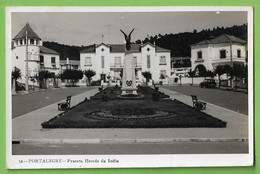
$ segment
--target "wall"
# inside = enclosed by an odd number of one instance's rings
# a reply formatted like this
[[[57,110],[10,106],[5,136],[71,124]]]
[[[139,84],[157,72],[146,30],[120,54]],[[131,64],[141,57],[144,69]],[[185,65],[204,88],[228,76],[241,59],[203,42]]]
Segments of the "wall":
[[[191,60],[192,70],[193,70],[199,65],[204,65],[206,69],[212,69],[212,67],[209,59],[210,57],[210,55],[211,47],[210,47],[207,45],[196,45],[191,47]],[[202,58],[200,62],[196,62],[197,58],[197,53],[198,51],[202,51]]]
[[[174,81],[174,78],[170,78],[169,80],[170,84],[173,84],[180,85],[180,83],[183,85],[185,85],[192,84],[192,78],[186,77],[182,77],[180,82],[180,80],[179,78],[176,84]],[[193,79],[193,85],[198,85],[206,78],[202,77],[194,77]]]
[[[44,56],[44,66],[46,69],[47,70],[51,72],[54,72],[55,74],[56,75],[60,73],[60,57],[59,55],[51,54],[41,53],[40,55]],[[56,67],[57,68],[53,68],[51,61],[52,56],[53,57],[55,57]]]

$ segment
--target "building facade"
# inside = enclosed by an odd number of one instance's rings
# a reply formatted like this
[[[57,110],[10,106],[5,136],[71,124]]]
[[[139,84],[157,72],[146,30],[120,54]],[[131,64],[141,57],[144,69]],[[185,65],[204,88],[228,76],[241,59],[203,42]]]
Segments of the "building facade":
[[[15,67],[20,69],[22,77],[17,80],[21,83],[25,83],[26,75],[26,70],[27,68],[28,75],[28,79],[34,78],[38,74],[40,70],[47,70],[51,72],[53,72],[57,75],[59,73],[60,67],[60,60],[59,53],[46,47],[42,46],[42,41],[40,37],[35,33],[28,23],[27,23],[19,33],[13,38],[12,43],[12,68],[14,69]],[[28,67],[26,64],[26,60],[28,60]],[[33,83],[29,80],[28,80],[29,84]]]
[[[120,80],[122,75],[123,64],[125,56],[125,48],[124,44],[118,45],[108,45],[103,43],[92,48],[88,48],[80,52],[80,66],[82,71],[90,69],[96,72],[96,75],[91,80],[106,80],[109,75],[109,79],[113,81]],[[136,80],[140,82],[144,82],[145,80],[143,76],[141,72],[148,71],[152,74],[152,79],[155,83],[160,81],[160,76],[169,77],[171,74],[171,67],[170,50],[162,48],[150,43],[144,44],[132,44],[130,51],[133,55],[135,63],[136,75]]]
[[[192,70],[195,70],[197,74],[201,71],[209,70],[213,71],[218,65],[227,65],[227,64],[232,66],[234,62],[246,63],[247,52],[246,45],[246,41],[231,35],[224,34],[220,36],[209,40],[205,40],[195,44],[191,45],[191,60]]]

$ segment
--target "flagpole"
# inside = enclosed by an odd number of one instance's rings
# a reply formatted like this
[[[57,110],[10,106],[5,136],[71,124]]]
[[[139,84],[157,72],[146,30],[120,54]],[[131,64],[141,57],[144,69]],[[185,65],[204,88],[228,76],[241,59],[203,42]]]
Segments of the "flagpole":
[[[29,81],[28,76],[28,34],[26,29],[26,55],[25,70],[25,74],[26,72],[25,77],[25,90],[28,91],[28,79]]]

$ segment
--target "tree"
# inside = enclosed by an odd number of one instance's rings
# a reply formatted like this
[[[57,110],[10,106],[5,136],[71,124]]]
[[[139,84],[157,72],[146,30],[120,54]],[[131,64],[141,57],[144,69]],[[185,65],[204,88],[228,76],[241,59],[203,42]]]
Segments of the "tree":
[[[191,71],[191,68],[189,72],[188,73],[188,74],[192,79],[192,87],[194,82],[193,81],[193,79],[196,73],[195,69],[194,71]]]
[[[224,65],[223,67],[224,73],[226,73],[229,78],[230,75],[230,84],[232,88],[233,71],[232,68],[230,65]]]
[[[84,71],[84,73],[88,80],[88,85],[91,85],[91,78],[96,75],[96,72],[92,70],[89,69],[89,70]]]
[[[165,79],[165,76],[162,74],[160,74],[160,79],[161,79],[160,83],[162,86],[163,82],[163,79]]]
[[[15,67],[14,66],[14,70],[12,72],[12,80],[14,80],[14,82],[15,88],[14,86],[16,93],[17,91],[17,82],[18,84],[17,80],[21,78],[22,74],[21,75],[21,70],[19,68]]]
[[[207,76],[208,77],[214,78],[212,77],[214,77],[214,73],[210,70],[209,70],[202,72],[202,74],[200,75],[204,76],[205,80]]]
[[[142,72],[142,74],[146,80],[146,86],[147,86],[149,81],[151,78],[151,73],[149,71],[146,71]]]
[[[243,78],[247,78],[247,66],[242,63],[233,63],[232,73],[234,77],[235,75],[235,88],[239,87],[237,85],[238,78],[242,79]]]
[[[55,77],[55,73],[52,73],[47,70],[41,70],[40,72],[39,70],[39,75],[37,76],[36,74],[36,78],[39,83],[39,87],[41,88],[45,88],[43,89],[47,88],[47,79],[49,78],[53,78]]]
[[[220,65],[218,65],[214,71],[215,72],[213,73],[218,75],[218,79],[219,85],[218,85],[220,89],[221,82],[220,77],[220,76],[224,74],[224,67]]]
[[[83,78],[83,72],[80,70],[72,70],[68,69],[64,71],[61,75],[61,79],[65,79],[71,82],[73,87],[74,85],[75,87],[75,82],[79,81],[78,80]]]

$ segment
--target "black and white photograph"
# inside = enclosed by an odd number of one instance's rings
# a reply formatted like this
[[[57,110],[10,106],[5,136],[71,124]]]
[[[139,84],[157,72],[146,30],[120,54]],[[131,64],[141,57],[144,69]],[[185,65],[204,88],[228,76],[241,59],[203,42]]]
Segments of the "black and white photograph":
[[[253,13],[252,7],[7,7],[6,12],[6,61],[7,149],[7,165],[8,169],[47,168],[159,167],[226,166],[253,166]]]

